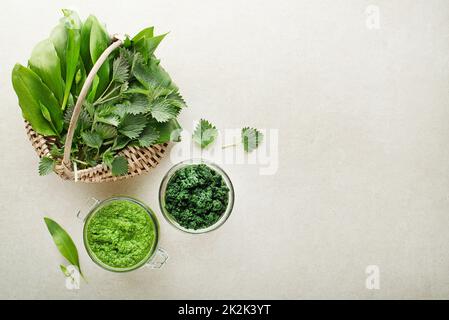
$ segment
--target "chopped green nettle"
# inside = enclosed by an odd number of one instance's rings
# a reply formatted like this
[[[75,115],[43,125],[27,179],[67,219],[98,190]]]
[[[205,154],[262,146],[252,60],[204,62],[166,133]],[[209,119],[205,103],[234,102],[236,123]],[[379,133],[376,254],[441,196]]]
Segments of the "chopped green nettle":
[[[206,228],[216,223],[226,210],[229,200],[229,189],[221,174],[204,164],[193,164],[182,168],[175,172],[168,182],[165,197],[165,208],[172,217],[184,228],[197,230]]]
[[[113,200],[99,209],[87,222],[87,244],[90,250],[97,259],[109,266],[116,268],[130,268],[140,263],[148,257],[153,249],[156,239],[156,227],[153,222],[148,213],[141,205],[129,200]]]

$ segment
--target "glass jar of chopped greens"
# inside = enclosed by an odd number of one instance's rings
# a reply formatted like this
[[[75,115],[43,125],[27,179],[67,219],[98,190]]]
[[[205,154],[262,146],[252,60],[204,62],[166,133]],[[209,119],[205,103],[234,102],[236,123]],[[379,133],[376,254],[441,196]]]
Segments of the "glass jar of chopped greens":
[[[173,166],[166,174],[161,183],[159,193],[159,200],[161,211],[168,222],[175,227],[183,231],[195,234],[209,232],[214,230],[223,225],[230,215],[233,208],[234,200],[234,191],[232,183],[228,176],[218,165],[202,159],[190,159],[179,163]]]
[[[83,238],[85,247],[89,255],[94,262],[101,267],[109,271],[120,272],[125,272],[134,270],[143,266],[154,268],[161,268],[168,258],[167,253],[162,249],[158,247],[159,236],[159,225],[156,217],[152,210],[142,202],[133,198],[124,196],[119,196],[100,201],[94,199],[94,205],[88,212],[84,219]],[[77,215],[80,216],[81,212]]]

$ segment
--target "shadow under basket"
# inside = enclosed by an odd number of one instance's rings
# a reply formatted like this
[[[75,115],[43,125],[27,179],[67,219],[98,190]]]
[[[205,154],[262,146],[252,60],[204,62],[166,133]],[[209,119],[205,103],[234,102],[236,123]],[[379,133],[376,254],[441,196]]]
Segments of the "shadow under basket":
[[[122,150],[119,154],[125,156],[128,162],[128,174],[120,176],[113,176],[110,169],[106,165],[102,164],[89,168],[76,171],[77,181],[89,183],[96,183],[123,180],[135,176],[140,175],[150,170],[158,165],[168,148],[168,144],[164,143],[147,147],[133,147],[129,146]],[[51,146],[56,142],[54,138],[45,137],[35,132],[29,123],[25,122],[26,133],[33,147],[40,158],[50,155]],[[75,180],[75,173],[70,174],[64,169],[63,165],[58,163],[55,167],[54,172],[62,178],[68,180]]]
[[[121,180],[142,174],[157,166],[164,155],[168,147],[168,143],[159,144],[147,147],[137,147],[129,146],[117,153],[124,156],[128,163],[128,174],[120,176],[113,176],[111,171],[105,164],[100,164],[86,169],[76,170],[76,165],[70,160],[72,142],[78,118],[85,98],[96,74],[101,66],[110,54],[123,43],[124,37],[120,37],[114,36],[112,44],[101,54],[88,75],[77,99],[68,129],[62,162],[58,162],[55,166],[54,170],[62,179],[92,183],[97,183]],[[27,134],[31,142],[39,157],[41,158],[49,155],[52,146],[55,142],[55,138],[49,137],[45,137],[35,132],[30,123],[25,121]]]

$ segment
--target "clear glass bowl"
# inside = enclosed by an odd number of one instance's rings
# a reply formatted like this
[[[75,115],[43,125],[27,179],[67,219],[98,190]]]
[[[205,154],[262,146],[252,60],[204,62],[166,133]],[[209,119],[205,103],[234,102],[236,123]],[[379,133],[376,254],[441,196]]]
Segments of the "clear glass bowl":
[[[234,203],[234,189],[231,180],[224,170],[217,165],[204,159],[189,159],[175,164],[166,174],[162,180],[159,191],[159,202],[161,211],[166,220],[173,226],[182,231],[193,234],[197,234],[206,233],[214,230],[224,224],[229,217],[232,211]],[[168,183],[172,176],[180,169],[193,164],[204,164],[219,173],[223,178],[229,190],[229,196],[227,208],[218,221],[206,228],[198,229],[189,229],[182,226],[173,218],[165,207],[165,194]]]
[[[162,267],[168,259],[168,254],[161,248],[158,245],[160,234],[158,221],[153,211],[146,205],[142,202],[134,198],[126,196],[115,196],[102,201],[92,198],[94,201],[94,205],[87,210],[88,211],[84,218],[82,217],[83,213],[79,211],[77,216],[84,221],[83,236],[83,240],[85,248],[92,261],[104,269],[109,271],[118,272],[127,272],[138,269],[143,266],[147,266],[151,269],[157,269]],[[122,200],[132,202],[142,207],[148,214],[155,228],[155,239],[149,252],[140,262],[132,266],[124,268],[119,268],[111,266],[101,261],[90,248],[87,236],[87,228],[90,221],[100,209],[114,201],[120,201]]]

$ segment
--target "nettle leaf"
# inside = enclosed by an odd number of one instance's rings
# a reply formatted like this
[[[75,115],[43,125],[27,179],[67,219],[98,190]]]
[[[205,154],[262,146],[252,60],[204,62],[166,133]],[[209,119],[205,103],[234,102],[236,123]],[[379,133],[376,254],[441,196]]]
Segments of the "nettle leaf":
[[[103,154],[102,160],[105,165],[110,168],[112,167],[112,163],[114,159],[114,155],[113,151],[109,148]]]
[[[130,101],[126,101],[122,104],[116,105],[118,114],[122,114],[123,117],[126,114],[131,114],[135,115],[143,113],[148,112],[149,108],[149,104],[148,97],[144,95],[140,94],[134,94],[131,99]]]
[[[168,95],[167,98],[173,101],[172,103],[180,108],[184,108],[187,107],[185,100],[183,98],[179,92],[175,91],[174,91]]]
[[[180,111],[180,109],[176,106],[172,104],[170,100],[166,99],[161,99],[156,101],[155,101],[151,107],[151,116],[159,122],[165,122],[171,119],[173,119],[177,117]]]
[[[119,83],[123,83],[127,81],[129,77],[129,65],[125,57],[121,54],[113,61],[112,77],[112,81],[115,81]]]
[[[51,148],[50,153],[50,155],[54,158],[62,157],[64,152],[62,148],[59,148],[55,145],[54,144]]]
[[[48,175],[49,173],[53,172],[55,165],[55,160],[49,157],[43,157],[40,159],[38,171],[40,176]]]
[[[111,167],[111,171],[113,176],[120,176],[125,174],[128,173],[128,163],[125,157],[123,156],[116,156],[112,162]]]
[[[261,143],[263,139],[263,134],[255,128],[246,127],[242,129],[241,133],[242,141],[244,148],[245,152],[251,152],[257,148]]]
[[[118,116],[116,115],[114,115],[110,114],[112,115],[103,116],[99,116],[96,118],[97,122],[101,122],[102,123],[111,125],[115,127],[119,126],[120,120]]]
[[[126,114],[123,118],[118,128],[119,132],[131,139],[137,138],[143,130],[145,127],[147,121],[145,117],[138,115]]]
[[[214,126],[208,121],[204,119],[201,119],[199,123],[197,125],[192,137],[193,141],[194,141],[202,148],[204,148],[211,144],[215,140],[218,135],[218,132],[215,126]]]
[[[90,147],[98,149],[100,148],[103,142],[103,138],[101,136],[98,132],[83,132],[82,131],[81,136],[85,144]]]
[[[96,132],[101,136],[103,140],[110,139],[116,136],[117,134],[117,129],[114,127],[113,126],[101,123],[97,123],[95,126],[95,132]]]
[[[149,95],[150,93],[150,91],[148,89],[144,88],[143,87],[139,85],[134,83],[123,93],[130,94],[138,94]]]
[[[111,148],[113,151],[120,150],[126,147],[126,146],[130,141],[130,139],[129,138],[125,136],[120,135],[115,138],[112,148]]]
[[[160,134],[159,133],[156,129],[151,126],[147,126],[139,137],[138,140],[139,146],[144,147],[148,147],[156,143],[159,138]]]

